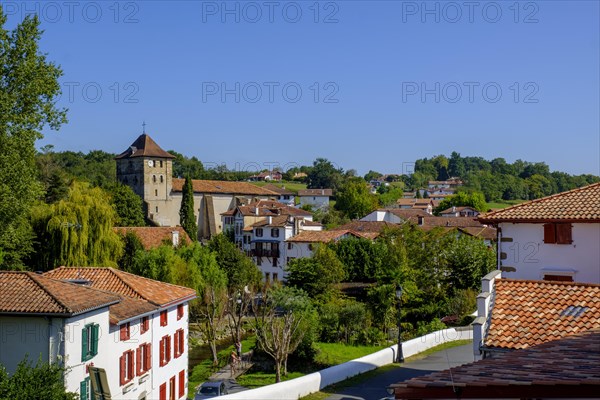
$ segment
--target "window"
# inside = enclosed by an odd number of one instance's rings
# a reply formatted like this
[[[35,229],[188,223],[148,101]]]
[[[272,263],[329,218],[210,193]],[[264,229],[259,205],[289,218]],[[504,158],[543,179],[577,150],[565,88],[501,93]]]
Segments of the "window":
[[[278,265],[278,259],[277,257],[273,257],[273,264],[272,262],[273,267],[277,267]]]
[[[129,340],[131,335],[130,325],[129,321],[128,323],[122,324],[120,327],[120,340],[123,341]]]
[[[273,282],[278,282],[278,273],[273,273]]]
[[[184,341],[185,337],[184,331],[183,329],[179,329],[175,332],[174,337],[174,358],[178,358],[179,357],[184,353],[184,349],[185,343]]]
[[[548,281],[558,281],[573,282],[573,277],[568,275],[550,275],[546,274],[545,276],[544,274],[543,280]]]
[[[168,335],[164,335],[160,341],[159,346],[159,365],[162,366],[168,364],[171,358],[171,337]]]
[[[149,329],[149,317],[147,316],[141,318],[140,327],[140,334],[142,334],[148,331]]]
[[[80,400],[91,400],[91,395],[90,378],[88,377],[81,381],[80,384]]]
[[[164,179],[163,175],[160,175],[160,183],[163,183]]]
[[[120,359],[120,386],[124,385],[131,381],[134,377],[134,352],[131,350],[127,350],[129,351],[124,352]]]
[[[156,181],[156,175],[153,175],[153,183],[156,183],[157,179]]]
[[[159,190],[155,189],[155,196],[158,196],[158,191]]]
[[[245,234],[243,238],[244,244],[249,244],[250,242],[250,236],[246,235]]]
[[[263,229],[261,228],[256,228],[255,233],[256,236],[258,237],[262,237],[263,235]]]
[[[288,250],[294,249],[293,248],[293,243],[290,243],[290,241],[287,245]]]
[[[274,237],[279,237],[279,229],[277,228],[272,228],[271,231],[271,236]]]
[[[180,320],[184,315],[184,306],[183,304],[179,304],[177,307],[177,320]]]
[[[185,393],[185,385],[186,381],[185,374],[185,370],[181,370],[179,373],[179,398],[180,398],[184,397]]]
[[[164,167],[163,166],[163,161],[161,161],[163,160],[159,161],[160,168]],[[162,176],[161,177],[162,179]],[[162,180],[161,181],[162,183]]]
[[[160,326],[167,326],[168,322],[168,314],[167,310],[165,310],[160,312]]]
[[[151,343],[146,343],[141,345],[140,345],[136,351],[136,364],[137,368],[136,372],[137,376],[141,376],[146,372],[151,369]]]
[[[308,248],[311,252],[313,249],[313,245],[312,244],[308,244]]]
[[[155,208],[155,212],[158,213],[159,211],[159,209],[157,205]]]
[[[99,328],[99,324],[87,324],[82,330],[82,361],[88,361],[96,355],[98,350]]]
[[[262,261],[261,257],[256,257],[256,264],[257,266],[261,266],[262,262]]]
[[[551,244],[572,244],[572,225],[568,223],[549,223],[543,225],[544,231],[544,243]]]
[[[266,272],[265,275],[265,282],[268,283],[270,282],[270,273]]]
[[[169,400],[175,400],[176,390],[176,386],[175,381],[176,383],[176,377],[174,376],[170,378],[169,383]]]

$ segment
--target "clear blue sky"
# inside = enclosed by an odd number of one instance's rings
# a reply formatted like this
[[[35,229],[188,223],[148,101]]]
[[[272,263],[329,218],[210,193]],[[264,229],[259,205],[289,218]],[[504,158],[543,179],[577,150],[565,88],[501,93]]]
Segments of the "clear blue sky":
[[[349,1],[311,1],[204,2],[198,1],[76,2],[72,7],[61,2],[2,2],[12,25],[27,11],[38,9],[44,24],[43,50],[64,69],[62,104],[69,108],[69,122],[57,133],[49,131],[41,144],[52,143],[59,150],[102,150],[120,153],[141,133],[143,120],[147,131],[162,147],[198,157],[207,164],[224,163],[230,168],[244,168],[247,163],[309,164],[317,157],[326,157],[345,169],[356,168],[361,175],[372,169],[385,173],[402,173],[403,163],[455,150],[462,154],[546,162],[552,170],[600,174],[600,122],[599,1],[474,2],[472,9],[463,2]],[[222,97],[222,83],[228,92]]]

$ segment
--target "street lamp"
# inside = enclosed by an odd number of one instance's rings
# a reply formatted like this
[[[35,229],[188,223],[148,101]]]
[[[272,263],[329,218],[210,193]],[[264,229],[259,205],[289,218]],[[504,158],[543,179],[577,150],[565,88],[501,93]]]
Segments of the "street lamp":
[[[396,363],[403,363],[404,361],[402,346],[401,331],[401,298],[403,293],[403,289],[401,285],[397,285],[395,293],[397,300],[398,324],[398,343],[397,356]]]

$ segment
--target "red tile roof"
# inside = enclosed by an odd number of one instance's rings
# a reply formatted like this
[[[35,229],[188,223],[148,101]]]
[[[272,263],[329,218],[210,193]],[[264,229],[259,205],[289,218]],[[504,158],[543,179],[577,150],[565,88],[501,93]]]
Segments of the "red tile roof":
[[[110,324],[117,325],[121,322],[137,316],[157,311],[159,307],[146,301],[125,296],[121,296],[121,301],[118,303],[110,306],[109,311]]]
[[[288,195],[292,196],[296,193],[284,187],[286,186],[280,187],[279,186],[272,184],[268,184],[262,187],[266,189],[272,191],[281,195]]]
[[[298,192],[298,196],[332,196],[333,192],[332,193],[332,189],[307,189],[303,190],[299,190]]]
[[[286,240],[286,242],[305,243],[326,243],[338,240],[347,235],[353,236],[359,238],[366,238],[366,236],[361,233],[355,232],[348,230],[332,230],[328,231],[303,231],[296,235]]]
[[[452,214],[466,210],[471,210],[475,212],[479,212],[472,207],[466,206],[458,206],[456,207],[451,207],[444,210],[439,213],[440,214],[447,214],[452,213]]]
[[[112,268],[98,267],[61,267],[44,273],[43,275],[51,278],[63,280],[74,279],[84,279],[90,281],[91,287],[113,292],[125,296],[145,300],[156,306],[164,307],[175,303],[192,299],[196,297],[196,293],[194,289],[175,285],[146,278]]]
[[[471,236],[488,240],[497,240],[497,229],[492,227],[462,227],[457,230]]]
[[[545,222],[549,221],[564,222],[600,222],[600,182],[576,189],[523,203],[499,210],[487,213],[479,216],[479,220],[485,223],[516,222]]]
[[[119,234],[124,235],[129,232],[134,233],[140,240],[146,250],[158,247],[166,243],[172,244],[172,240],[173,232],[175,231],[179,233],[179,243],[191,243],[191,239],[182,227],[118,227],[113,229]]]
[[[600,392],[600,330],[592,330],[525,349],[494,355],[494,357],[408,380],[391,386],[395,389],[396,399],[411,398],[512,398],[559,397],[567,398],[588,397],[597,397]]]
[[[310,212],[275,201],[271,200],[258,200],[247,205],[238,207],[221,214],[221,215],[228,216],[233,215],[237,212],[241,213],[244,216],[270,216],[287,215],[308,217],[313,215]],[[258,208],[258,215],[256,212]]]
[[[373,239],[379,236],[384,229],[389,228],[397,227],[399,225],[383,221],[352,221],[336,228],[336,230],[346,230],[354,232],[359,233],[363,236]]]
[[[484,227],[482,223],[478,221],[476,217],[441,217],[428,215],[421,218],[417,217],[411,217],[410,221],[424,227],[480,227],[478,228]]]
[[[247,182],[218,181],[208,180],[192,180],[193,191],[197,193],[222,194],[254,195],[261,196],[277,196],[279,194]],[[181,192],[186,179],[172,178],[172,190],[175,192]]]
[[[495,281],[495,297],[491,314],[490,324],[484,342],[485,347],[513,349],[524,348],[557,339],[583,331],[600,328],[600,285],[594,284],[548,281],[537,281],[500,279]]]
[[[146,134],[142,134],[137,138],[127,150],[117,156],[116,159],[128,158],[141,157],[150,157],[171,158],[175,158],[175,157],[161,148],[150,136]]]
[[[0,314],[9,313],[25,313],[58,315],[71,316],[111,305],[120,302],[120,297],[112,293],[72,283],[64,282],[50,278],[31,272],[1,271],[0,276]]]

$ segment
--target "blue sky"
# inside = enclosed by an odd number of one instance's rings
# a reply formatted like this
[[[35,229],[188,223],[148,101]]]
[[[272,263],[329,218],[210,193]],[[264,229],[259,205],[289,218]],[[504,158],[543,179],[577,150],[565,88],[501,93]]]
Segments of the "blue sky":
[[[12,25],[25,13],[38,10],[45,33],[41,46],[64,70],[61,104],[69,108],[69,122],[58,133],[49,131],[41,144],[53,143],[57,149],[122,151],[141,133],[143,120],[147,122],[147,132],[164,148],[199,157],[206,165],[225,164],[230,168],[255,170],[255,166],[309,164],[317,157],[326,157],[344,169],[355,168],[361,175],[372,169],[385,173],[404,173],[415,159],[457,151],[464,155],[548,162],[552,170],[600,174],[600,122],[599,1],[472,2],[350,1],[249,1],[209,2],[201,1],[73,2],[2,2]]]

